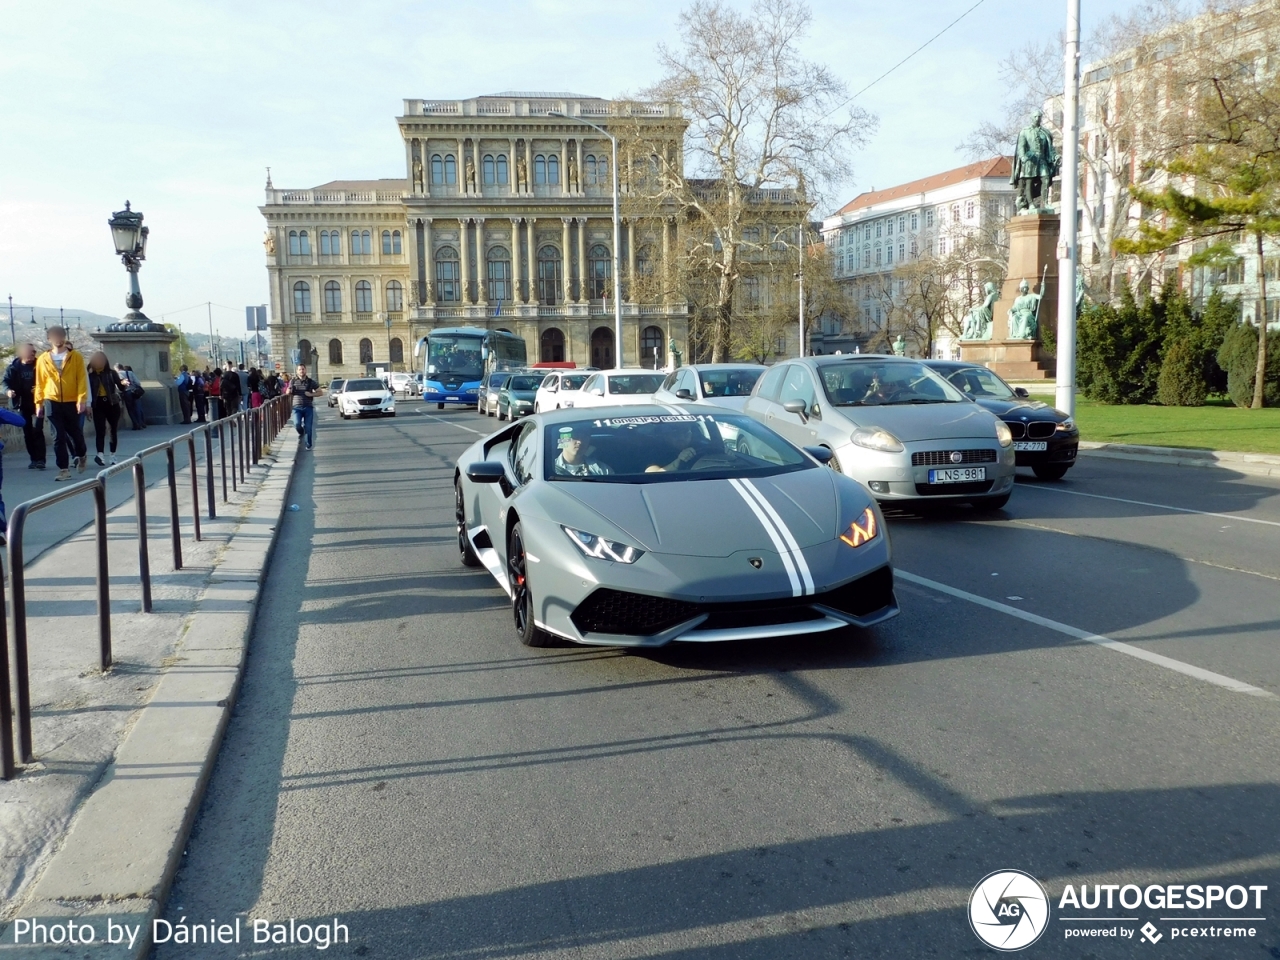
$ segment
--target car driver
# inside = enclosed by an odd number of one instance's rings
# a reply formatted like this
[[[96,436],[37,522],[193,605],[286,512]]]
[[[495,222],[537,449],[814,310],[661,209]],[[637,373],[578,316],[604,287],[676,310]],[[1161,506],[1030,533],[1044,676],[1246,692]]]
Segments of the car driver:
[[[646,473],[659,472],[672,472],[687,468],[689,464],[699,456],[698,451],[694,445],[694,434],[691,425],[685,424],[680,426],[672,438],[674,445],[678,452],[673,460],[664,464],[652,464],[646,468]]]
[[[585,425],[560,428],[558,442],[560,453],[553,463],[554,472],[558,475],[567,476],[600,476],[613,474],[611,468],[593,457],[594,447],[591,445],[589,431]]]

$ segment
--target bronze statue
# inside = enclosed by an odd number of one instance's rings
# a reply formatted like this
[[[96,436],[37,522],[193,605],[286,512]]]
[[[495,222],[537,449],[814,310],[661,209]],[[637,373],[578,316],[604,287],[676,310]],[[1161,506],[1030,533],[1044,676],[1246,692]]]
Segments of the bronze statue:
[[[998,289],[993,282],[988,281],[984,285],[985,298],[982,304],[974,306],[965,317],[962,325],[961,340],[990,340],[992,336],[993,316],[993,307],[999,296]]]
[[[1042,112],[1036,109],[1031,115],[1029,124],[1018,135],[1014,153],[1010,183],[1018,188],[1017,207],[1019,212],[1040,212],[1047,207],[1052,181],[1059,174],[1061,159],[1054,146],[1051,134],[1041,126]]]
[[[1038,325],[1038,308],[1042,293],[1031,294],[1029,280],[1023,279],[1019,286],[1019,295],[1014,301],[1008,313],[1009,338],[1013,340],[1031,340],[1036,338]]]

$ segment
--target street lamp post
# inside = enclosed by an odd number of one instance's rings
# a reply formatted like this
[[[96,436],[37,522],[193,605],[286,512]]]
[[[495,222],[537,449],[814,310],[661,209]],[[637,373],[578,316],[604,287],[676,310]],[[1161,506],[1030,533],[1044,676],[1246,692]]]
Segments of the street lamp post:
[[[113,213],[108,222],[111,229],[116,252],[122,259],[130,278],[130,291],[125,301],[129,311],[122,320],[127,323],[150,323],[149,319],[141,312],[143,301],[138,280],[138,273],[145,255],[149,229],[142,225],[143,217],[141,213],[132,211],[130,203],[126,201],[125,210]]]
[[[393,369],[392,358],[392,319],[389,314],[384,312],[380,314],[386,326],[388,347],[388,378]]]
[[[612,263],[615,324],[615,364],[620,368],[623,364],[622,311],[620,279],[620,207],[617,140],[615,136],[596,124],[578,117],[570,117],[559,111],[550,111],[547,116],[573,121],[594,129],[610,140],[612,155],[612,167],[611,171],[612,189],[613,242]],[[580,277],[585,263],[585,251],[580,250]],[[565,251],[566,262],[569,251]]]
[[[8,297],[9,307],[9,318],[11,333],[12,344],[16,355],[16,331],[13,310],[13,299],[11,295]]]

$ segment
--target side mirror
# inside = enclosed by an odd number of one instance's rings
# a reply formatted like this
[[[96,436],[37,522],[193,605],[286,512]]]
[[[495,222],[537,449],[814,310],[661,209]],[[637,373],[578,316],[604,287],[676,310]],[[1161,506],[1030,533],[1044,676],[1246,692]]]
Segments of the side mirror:
[[[680,399],[687,400],[694,400],[695,398],[692,392],[687,388],[680,388],[675,391],[675,396]]]
[[[604,389],[601,387],[595,387],[590,391],[592,395],[597,396],[604,396]]]
[[[802,450],[823,465],[829,464],[834,455],[830,449],[820,446],[805,446]]]
[[[808,421],[808,403],[802,399],[796,398],[783,402],[783,409],[787,412],[799,416],[804,423]]]
[[[470,464],[467,468],[467,478],[476,483],[495,483],[501,480],[505,475],[505,470],[503,464],[497,461],[481,461]]]
[[[1014,390],[1015,395],[1021,398],[1029,398],[1030,395],[1027,389],[1023,387],[1015,387]]]

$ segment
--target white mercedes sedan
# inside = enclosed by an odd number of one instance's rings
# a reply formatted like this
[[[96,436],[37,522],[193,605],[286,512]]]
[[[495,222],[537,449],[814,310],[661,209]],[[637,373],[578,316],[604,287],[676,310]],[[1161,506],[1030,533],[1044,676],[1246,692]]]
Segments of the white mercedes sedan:
[[[346,419],[370,416],[395,416],[395,395],[382,380],[375,378],[348,379],[337,397],[337,407],[342,418]]]

